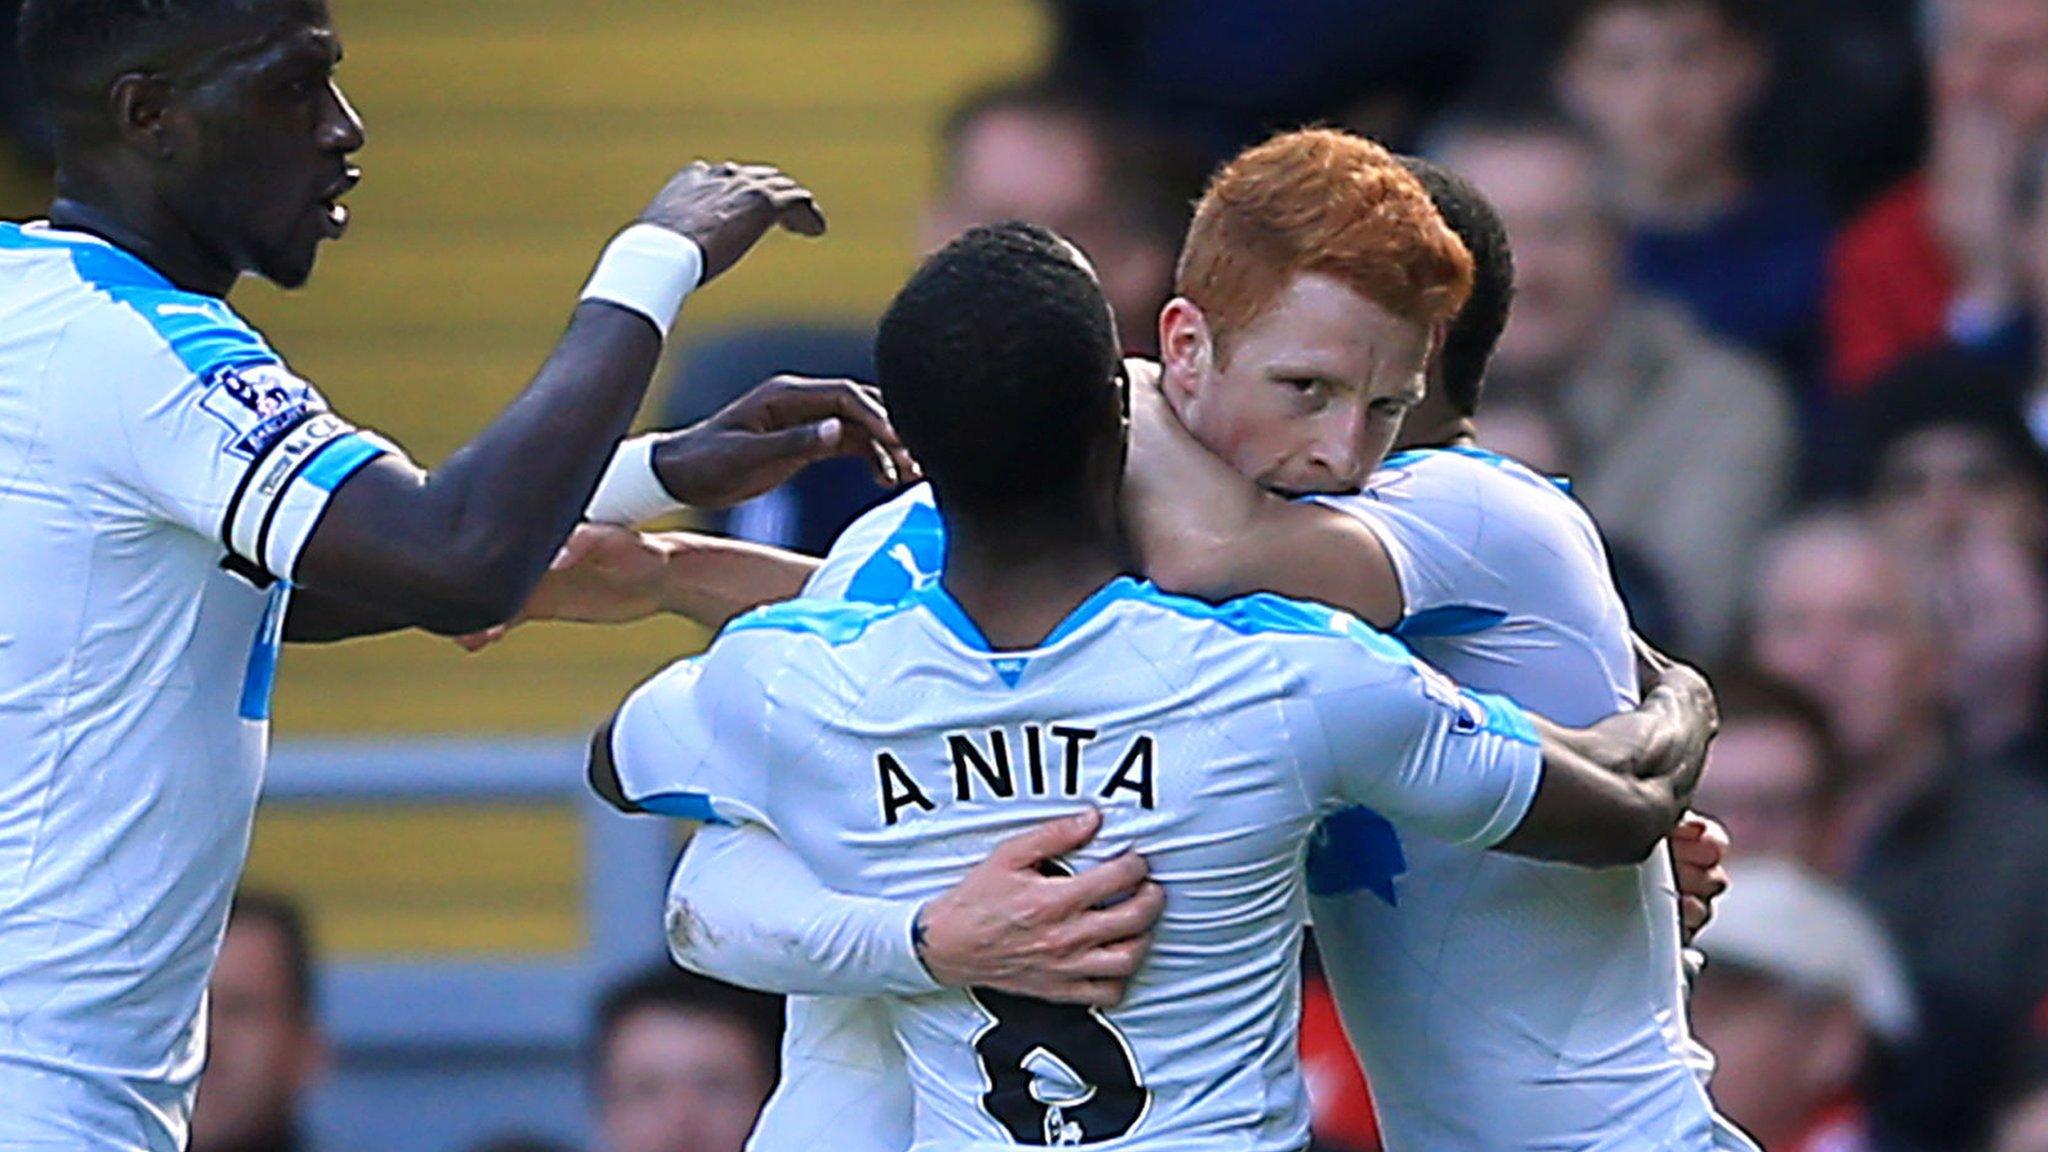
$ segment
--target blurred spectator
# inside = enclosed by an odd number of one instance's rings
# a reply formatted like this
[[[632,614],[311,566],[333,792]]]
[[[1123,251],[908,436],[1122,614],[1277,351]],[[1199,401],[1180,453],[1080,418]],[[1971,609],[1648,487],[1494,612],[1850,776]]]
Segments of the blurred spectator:
[[[1842,756],[1833,739],[1825,710],[1796,686],[1755,672],[1737,670],[1715,674],[1714,685],[1721,713],[1721,727],[1695,798],[1695,807],[1723,822],[1729,831],[1733,853],[1737,858],[1776,857],[1823,870],[1828,864],[1831,832],[1828,819],[1843,768]]]
[[[1165,141],[1093,99],[1040,80],[1010,81],[973,93],[949,114],[940,131],[939,181],[920,221],[919,246],[931,251],[972,225],[1019,218],[1051,227],[1088,253],[1116,313],[1121,336],[1134,355],[1155,349],[1158,312],[1170,294],[1177,251],[1203,176],[1200,166]],[[688,350],[664,410],[664,422],[672,426],[699,421],[768,376],[784,372],[872,380],[871,332],[866,328],[778,327],[737,332]],[[822,553],[847,522],[883,495],[859,460],[816,465],[790,484],[733,511],[719,526],[735,536]]]
[[[1739,14],[1776,63],[1754,115],[1744,127],[1744,151],[1758,173],[1793,175],[1821,189],[1832,215],[1859,204],[1915,166],[1920,155],[1924,96],[1919,29],[1921,0],[1799,0],[1795,3],[1742,0]],[[1584,0],[1501,1],[1490,23],[1492,44],[1473,98],[1501,106],[1519,106],[1549,88]]]
[[[2007,755],[2039,766],[2048,753],[2043,737],[2044,688],[2048,688],[2048,459],[2025,429],[2016,382],[1958,354],[1916,356],[1864,400],[1863,485],[1878,521],[1912,568],[1915,587],[1930,600],[1945,677],[1945,697],[1962,751],[1977,755]]]
[[[1121,102],[1174,126],[1218,161],[1274,131],[1332,117],[1376,137],[1401,143],[1410,129],[1439,104],[1460,94],[1485,50],[1501,0],[1298,0],[1282,5],[1263,0],[1054,0],[1058,24],[1057,68],[1066,81],[1101,87]]]
[[[592,1074],[604,1152],[740,1152],[776,1080],[782,1021],[780,998],[737,988],[665,964],[611,987],[598,1004],[592,1047]]]
[[[1159,138],[1149,125],[1119,114],[1097,101],[1041,80],[1000,84],[972,95],[952,111],[941,128],[939,183],[924,216],[919,239],[921,251],[933,251],[973,225],[1019,219],[1041,224],[1072,240],[1091,258],[1115,314],[1126,349],[1136,355],[1156,353],[1158,312],[1171,294],[1175,263],[1191,212],[1206,175],[1206,164]]]
[[[280,895],[245,889],[234,898],[220,955],[209,989],[208,1054],[193,1118],[191,1152],[300,1152],[310,1146],[305,1140],[300,1112],[308,1091],[326,1069],[327,1051],[314,1008],[313,954],[309,931],[299,907]]]
[[[1990,1152],[2048,1152],[2048,1082],[2029,1093],[2021,1096],[2001,1114]]]
[[[1877,1043],[1898,1040],[1910,1031],[1914,1014],[1897,955],[1885,932],[1851,895],[1789,860],[1752,860],[1735,867],[1735,880],[1698,940],[1708,959],[1691,999],[1691,1016],[1697,1035],[1718,1057],[1711,1090],[1720,1109],[1772,1152],[1874,1152],[1880,1145],[1872,1139],[1857,1088],[1867,1057]]]
[[[1782,502],[1796,464],[1792,409],[1771,369],[1751,356],[1703,334],[1679,309],[1631,295],[1620,287],[1620,238],[1614,216],[1598,190],[1597,150],[1579,131],[1557,120],[1471,119],[1456,123],[1439,137],[1434,157],[1472,180],[1498,207],[1515,246],[1518,288],[1514,311],[1492,363],[1489,392],[1496,402],[1541,404],[1562,426],[1577,454],[1575,489],[1615,543],[1632,547],[1656,567],[1680,612],[1679,638],[1695,652],[1716,652],[1731,640],[1742,581],[1757,537]]]
[[[1602,143],[1615,184],[1615,201],[1627,231],[1625,258],[1631,287],[1680,302],[1710,331],[1803,374],[1812,364],[1830,225],[1819,192],[1794,177],[1754,178],[1742,153],[1743,126],[1763,96],[1770,67],[1768,47],[1744,0],[1577,0],[1566,32],[1558,86],[1565,103]]]
[[[2048,125],[2048,7],[2037,0],[1932,0],[1932,117],[1928,160],[1923,170],[1895,186],[1846,226],[1831,252],[1826,305],[1831,377],[1841,391],[1853,394],[1911,353],[1946,340],[2018,365],[2031,353],[2025,325],[2022,245],[2025,187]]]
[[[1924,599],[1913,592],[1905,560],[1874,525],[1847,512],[1811,514],[1779,531],[1768,543],[1759,566],[1752,643],[1757,665],[1804,688],[1826,707],[1846,765],[1835,813],[1834,871],[1876,911],[1899,943],[1918,1001],[1922,1031],[1884,1066],[1872,1107],[1878,1129],[1910,1148],[1973,1147],[1984,1139],[1997,1088],[2018,1062],[2030,1014],[2048,992],[2048,796],[2039,786],[1996,761],[1964,759],[1954,751],[1944,727],[1935,631]]]

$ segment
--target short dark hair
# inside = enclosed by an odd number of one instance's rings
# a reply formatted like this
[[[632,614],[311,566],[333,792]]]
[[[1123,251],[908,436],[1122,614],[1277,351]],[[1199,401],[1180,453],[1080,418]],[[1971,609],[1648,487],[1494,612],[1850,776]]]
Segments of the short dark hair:
[[[892,302],[877,328],[876,363],[879,383],[903,442],[922,463],[942,507],[975,515],[1039,513],[1086,503],[1092,456],[1120,432],[1121,394],[1114,383],[1120,356],[1110,310],[1099,283],[1066,241],[1039,225],[1010,222],[970,229],[926,260]]]
[[[1712,681],[1723,731],[1731,724],[1783,721],[1797,726],[1809,735],[1817,750],[1818,801],[1826,805],[1840,795],[1847,778],[1847,759],[1834,733],[1829,711],[1812,695],[1791,682],[1749,666],[1744,665],[1716,672]]]
[[[281,893],[262,889],[246,888],[237,892],[232,901],[227,922],[229,932],[239,925],[261,925],[273,930],[284,949],[284,959],[291,988],[291,1005],[301,1020],[310,1020],[314,1014],[315,980],[314,948],[305,913],[297,902]]]
[[[1440,380],[1446,399],[1461,415],[1474,416],[1480,400],[1486,368],[1508,321],[1515,290],[1515,268],[1507,231],[1493,205],[1472,183],[1456,173],[1423,158],[1403,155],[1397,158],[1419,180],[1448,227],[1463,242],[1471,256],[1474,270],[1471,293],[1448,327],[1440,358]]]
[[[601,1085],[613,1040],[628,1019],[649,1010],[707,1016],[734,1024],[748,1034],[771,1081],[777,1075],[783,1019],[783,997],[738,987],[664,963],[626,977],[604,990],[597,1004],[588,1065],[593,1086]]]
[[[1866,498],[1876,495],[1886,458],[1903,440],[1936,428],[1967,430],[1988,439],[2025,482],[2048,495],[2048,455],[2034,439],[2026,416],[2026,379],[1971,354],[1947,348],[1912,356],[1884,376],[1856,402],[1854,428],[1861,450],[1856,456],[1860,467],[1854,478],[1854,494]]]
[[[326,0],[25,0],[19,19],[18,47],[28,78],[39,99],[48,102],[78,88],[108,80],[122,53],[144,36],[181,33],[205,24],[248,19],[274,9],[281,15],[295,13],[325,21],[327,14]]]

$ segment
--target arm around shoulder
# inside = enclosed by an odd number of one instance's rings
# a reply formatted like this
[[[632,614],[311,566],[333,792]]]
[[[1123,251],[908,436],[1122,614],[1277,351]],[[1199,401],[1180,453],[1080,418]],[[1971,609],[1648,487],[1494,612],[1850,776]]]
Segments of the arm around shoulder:
[[[1719,723],[1712,694],[1703,675],[1675,663],[1662,670],[1662,680],[1634,711],[1618,713],[1584,729],[1569,729],[1532,717],[1543,743],[1543,776],[1526,816],[1508,837],[1494,847],[1503,852],[1593,866],[1636,864],[1650,855],[1684,816],[1704,766],[1706,749]]]

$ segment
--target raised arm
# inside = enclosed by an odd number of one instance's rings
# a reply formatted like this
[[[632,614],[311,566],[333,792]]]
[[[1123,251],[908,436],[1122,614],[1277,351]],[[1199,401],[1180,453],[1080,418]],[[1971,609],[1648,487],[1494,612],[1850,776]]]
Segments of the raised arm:
[[[1355,518],[1313,503],[1292,501],[1263,490],[1199,444],[1175,418],[1156,384],[1156,366],[1133,361],[1131,452],[1123,490],[1124,510],[1148,577],[1165,589],[1218,601],[1263,590],[1345,609],[1383,629],[1393,627],[1403,616],[1402,596],[1394,566],[1379,538]]]
[[[693,245],[704,281],[726,270],[774,225],[814,235],[824,226],[808,191],[772,168],[696,164],[675,177],[641,217],[658,232],[637,233],[638,246],[622,238],[599,268],[606,285],[577,307],[561,340],[528,389],[476,439],[430,473],[393,454],[381,454],[343,480],[301,553],[294,581],[321,597],[328,633],[345,631],[345,622],[330,619],[345,605],[360,605],[365,632],[399,621],[450,634],[472,632],[507,619],[518,609],[578,519],[647,389],[674,303],[695,279],[688,266]]]

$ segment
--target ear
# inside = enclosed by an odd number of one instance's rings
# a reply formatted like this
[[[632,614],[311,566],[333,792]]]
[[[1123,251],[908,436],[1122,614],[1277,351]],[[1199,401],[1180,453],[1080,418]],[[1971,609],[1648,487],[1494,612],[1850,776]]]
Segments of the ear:
[[[1435,394],[1441,386],[1442,376],[1442,354],[1448,338],[1449,321],[1432,325],[1423,366],[1423,376],[1428,394]]]
[[[1179,411],[1182,404],[1191,399],[1213,367],[1216,354],[1213,335],[1206,318],[1199,306],[1183,297],[1175,297],[1163,307],[1159,321],[1160,360],[1162,369],[1161,386]]]
[[[117,78],[108,90],[109,107],[116,134],[122,141],[158,159],[168,159],[176,153],[176,147],[168,121],[173,100],[173,89],[169,82],[149,73],[129,72]]]

